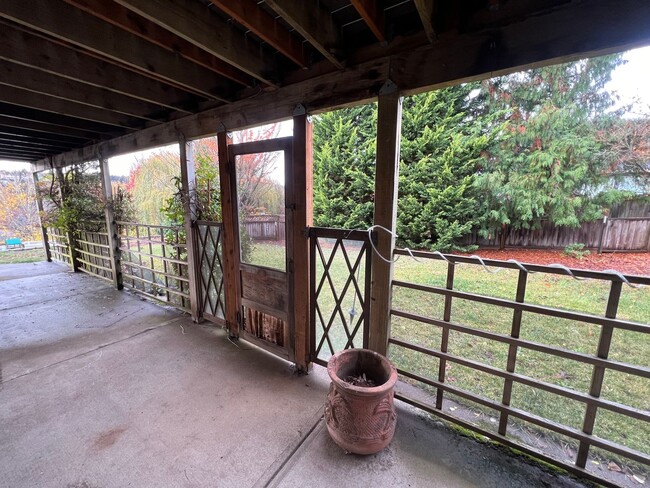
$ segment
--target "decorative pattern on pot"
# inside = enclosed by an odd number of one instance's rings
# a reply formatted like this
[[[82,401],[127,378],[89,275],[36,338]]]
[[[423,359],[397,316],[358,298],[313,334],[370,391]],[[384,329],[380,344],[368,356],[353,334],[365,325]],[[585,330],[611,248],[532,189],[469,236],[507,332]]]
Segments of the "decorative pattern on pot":
[[[394,366],[383,356],[373,351],[362,349],[349,349],[333,355],[328,362],[328,374],[332,379],[325,409],[325,417],[327,428],[333,440],[346,451],[358,454],[371,454],[381,451],[390,443],[394,435],[396,423],[396,416],[393,402],[394,388],[397,378],[397,372]]]

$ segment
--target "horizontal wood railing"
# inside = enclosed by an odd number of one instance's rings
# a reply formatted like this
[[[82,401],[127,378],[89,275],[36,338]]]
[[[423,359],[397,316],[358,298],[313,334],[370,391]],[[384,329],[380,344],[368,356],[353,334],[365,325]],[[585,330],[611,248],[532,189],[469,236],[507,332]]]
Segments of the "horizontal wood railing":
[[[103,224],[103,230],[97,231],[81,230],[76,233],[75,242],[75,253],[78,264],[78,270],[110,282],[113,282],[113,272],[110,255],[110,247],[108,243],[108,235]]]
[[[178,227],[144,224],[132,222],[117,222],[120,243],[121,265],[124,286],[138,293],[189,312],[190,304],[188,268],[185,238],[183,229]]]
[[[432,263],[439,261],[446,269],[446,282],[443,287],[397,279],[392,282],[393,292],[414,294],[420,306],[438,296],[440,300],[440,316],[418,310],[404,310],[393,300],[392,320],[404,320],[424,325],[409,337],[409,327],[403,326],[401,338],[392,333],[389,340],[391,357],[401,351],[438,362],[425,371],[414,371],[407,361],[398,366],[398,372],[406,383],[435,389],[435,395],[423,397],[406,388],[396,396],[406,402],[486,436],[591,479],[611,486],[611,480],[604,479],[587,464],[592,446],[642,465],[650,465],[650,455],[593,433],[599,411],[613,412],[639,422],[650,433],[650,410],[601,397],[606,371],[612,371],[646,380],[650,379],[650,364],[636,364],[608,358],[616,330],[638,334],[645,347],[650,343],[650,324],[616,318],[624,285],[637,286],[650,286],[650,276],[635,276],[616,273],[570,269],[560,266],[546,266],[425,252],[395,250],[397,256],[410,256]],[[598,280],[609,287],[603,315],[561,308],[556,304],[526,303],[526,294],[529,278],[533,272],[549,276],[565,275],[581,279]],[[591,369],[591,380],[584,391],[536,378],[532,375],[515,372],[518,356],[525,350],[543,354],[547,357],[570,361]],[[574,350],[568,340],[565,348],[525,338],[528,318],[538,316],[571,322],[573,326],[598,327],[601,333],[591,354]],[[581,422],[582,428],[571,427],[532,412],[527,405],[513,405],[513,388],[517,385],[556,395],[578,405],[584,412]],[[475,266],[475,273],[484,272],[483,268],[517,270],[515,299],[491,296],[487,293],[475,293],[457,290],[457,268],[459,264]],[[517,435],[509,433],[510,417],[576,441],[575,458],[572,463],[524,442]],[[512,312],[510,334],[504,334],[476,324],[467,324],[453,318],[461,313],[460,307],[472,307],[472,304],[483,304]],[[462,355],[458,350],[450,349],[450,331],[455,334],[482,339],[481,344],[500,344],[509,350],[502,364],[488,364]],[[452,364],[502,381],[501,400],[496,400],[470,388],[453,384],[447,373]],[[465,416],[454,413],[457,409],[443,406],[447,394],[499,413],[492,429],[471,421]],[[552,327],[567,327],[564,322],[553,322]],[[409,302],[401,300],[403,308]]]
[[[60,229],[51,226],[46,228],[47,232],[48,240],[52,259],[64,263],[68,265],[72,265],[70,248],[66,232]]]

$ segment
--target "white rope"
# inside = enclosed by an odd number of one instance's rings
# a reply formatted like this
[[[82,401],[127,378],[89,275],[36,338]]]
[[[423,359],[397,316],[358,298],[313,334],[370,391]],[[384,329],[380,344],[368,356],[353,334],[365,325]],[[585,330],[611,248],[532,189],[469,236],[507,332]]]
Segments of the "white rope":
[[[383,256],[378,250],[375,245],[372,236],[372,232],[376,229],[382,229],[396,239],[398,237],[396,233],[380,225],[375,224],[369,227],[367,231],[372,249],[375,254],[386,263],[393,264],[397,262],[402,255],[398,255],[395,259],[389,259]],[[560,269],[573,279],[580,281],[591,279],[577,276],[568,267],[562,264],[555,263],[544,266]],[[614,275],[620,280],[631,288],[638,289],[641,285],[632,284],[623,274],[615,270],[605,270],[601,273]],[[472,255],[468,258],[473,258],[477,260],[484,270],[491,274],[495,274],[508,268],[497,267],[496,269],[490,269],[483,259],[477,255]],[[520,262],[514,259],[508,259],[506,262],[514,264],[520,270],[527,273],[533,274],[537,272],[528,269]],[[434,251],[431,253],[438,256],[447,263],[455,266],[455,262],[448,259],[444,254],[439,251]],[[409,248],[402,249],[407,252],[412,259],[417,262],[423,262],[415,257]]]

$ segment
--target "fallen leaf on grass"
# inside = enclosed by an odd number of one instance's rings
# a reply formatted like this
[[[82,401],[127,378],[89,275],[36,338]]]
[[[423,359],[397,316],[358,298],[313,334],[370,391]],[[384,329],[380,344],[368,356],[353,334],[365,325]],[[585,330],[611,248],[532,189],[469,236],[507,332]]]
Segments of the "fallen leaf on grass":
[[[633,475],[633,477],[632,477],[637,483],[641,484],[645,484],[645,477],[644,477],[637,475]]]

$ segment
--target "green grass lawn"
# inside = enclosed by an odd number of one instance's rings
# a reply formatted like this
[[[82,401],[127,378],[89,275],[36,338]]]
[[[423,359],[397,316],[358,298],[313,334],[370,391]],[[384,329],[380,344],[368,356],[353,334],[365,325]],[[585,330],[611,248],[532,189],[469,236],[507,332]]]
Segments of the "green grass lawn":
[[[525,301],[530,303],[604,316],[610,283],[595,280],[577,281],[566,276],[539,274],[529,274]],[[595,354],[600,334],[600,326],[523,312],[520,338],[590,355]],[[593,368],[586,364],[520,348],[517,355],[516,372],[550,383],[588,393]],[[580,430],[586,405],[521,384],[514,384],[511,402],[512,406]],[[515,299],[518,272],[512,269],[490,274],[477,265],[458,264],[455,271],[454,289],[508,299]],[[646,453],[650,452],[650,424],[599,409],[594,434]],[[454,298],[452,302],[452,321],[478,329],[510,335],[513,310]],[[448,353],[505,370],[509,345],[455,331],[450,331]],[[644,410],[650,410],[650,379],[607,370],[601,397]],[[444,379],[454,386],[501,403],[504,384],[503,379],[448,362]],[[609,357],[618,361],[650,367],[650,335],[619,330],[615,330]],[[434,260],[416,261],[403,256],[395,266],[395,280],[445,287],[447,264]],[[443,296],[395,287],[393,294],[393,308],[434,318],[443,319]],[[440,350],[441,328],[393,316],[391,323],[391,336]],[[646,324],[650,321],[650,287],[634,289],[624,285],[617,317]],[[431,379],[438,379],[438,359],[396,346],[390,346],[389,357],[400,368]],[[354,296],[354,289],[351,285],[341,302],[344,318],[335,313],[330,332],[335,352],[343,348],[347,338],[343,324],[349,321],[349,311],[354,307],[359,313],[360,307]],[[255,262],[278,268],[284,255],[280,246],[256,242],[253,257]],[[349,275],[346,263],[339,251],[330,271],[333,287],[340,294]],[[325,324],[329,322],[335,303],[327,280],[318,302]],[[449,395],[453,399],[477,411],[498,419],[498,412]],[[359,252],[352,248],[348,257],[353,263]],[[317,277],[322,275],[323,266],[317,258]],[[327,245],[323,249],[326,260],[333,249]],[[322,336],[322,328],[317,324],[317,345]],[[326,343],[320,358],[330,357]],[[419,384],[423,388],[435,393],[434,388]],[[360,335],[355,342],[355,347],[361,347]],[[364,278],[363,271],[358,281],[361,288]],[[498,422],[487,426],[496,431]],[[576,443],[568,439],[561,439],[572,445]]]
[[[41,247],[37,249],[12,249],[0,252],[0,264],[8,264],[27,263],[45,261],[45,256],[44,251]]]

